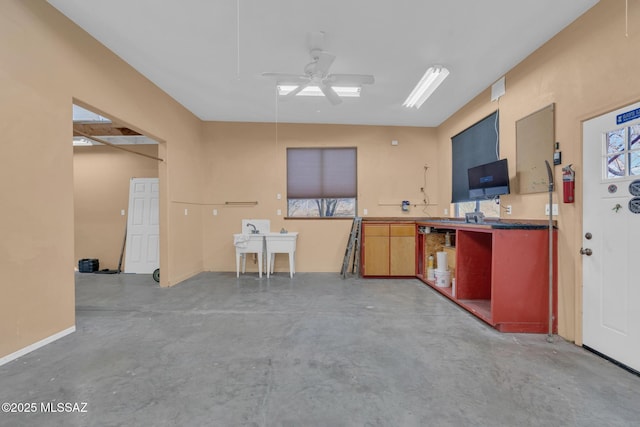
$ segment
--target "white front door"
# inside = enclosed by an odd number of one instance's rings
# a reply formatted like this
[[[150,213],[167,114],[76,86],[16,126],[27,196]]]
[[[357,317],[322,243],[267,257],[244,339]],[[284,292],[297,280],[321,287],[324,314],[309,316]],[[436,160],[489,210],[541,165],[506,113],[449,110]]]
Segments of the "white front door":
[[[640,371],[640,102],[583,123],[583,251],[583,345],[635,370]]]
[[[159,178],[132,178],[130,183],[129,210],[127,225],[126,255],[125,262],[125,273],[149,274],[159,267]]]

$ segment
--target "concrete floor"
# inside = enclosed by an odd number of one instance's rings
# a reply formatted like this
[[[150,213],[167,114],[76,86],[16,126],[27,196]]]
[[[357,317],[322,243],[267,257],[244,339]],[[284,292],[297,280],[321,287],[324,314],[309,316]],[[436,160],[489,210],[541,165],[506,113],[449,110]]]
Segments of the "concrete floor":
[[[500,334],[416,280],[341,279],[338,274],[298,273],[292,280],[283,272],[268,280],[253,273],[236,278],[234,273],[204,273],[172,288],[162,289],[148,275],[76,275],[77,332],[0,367],[0,402],[87,402],[86,413],[0,414],[0,426],[505,426],[631,426],[640,423],[640,378],[560,339],[549,345],[545,335]]]

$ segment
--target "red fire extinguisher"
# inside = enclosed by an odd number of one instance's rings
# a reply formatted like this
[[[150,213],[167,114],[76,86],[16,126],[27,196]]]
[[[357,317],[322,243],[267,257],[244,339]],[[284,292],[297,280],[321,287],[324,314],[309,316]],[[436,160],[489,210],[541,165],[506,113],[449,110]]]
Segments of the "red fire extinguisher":
[[[574,203],[575,199],[575,171],[571,168],[571,164],[562,168],[563,184],[563,199],[564,203]]]

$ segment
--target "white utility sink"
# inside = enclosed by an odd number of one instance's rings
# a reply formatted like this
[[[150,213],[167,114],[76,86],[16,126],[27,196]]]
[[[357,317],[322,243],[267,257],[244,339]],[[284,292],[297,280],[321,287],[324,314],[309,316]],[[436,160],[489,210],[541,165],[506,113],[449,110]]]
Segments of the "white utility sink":
[[[295,255],[298,232],[293,232],[281,233],[271,232],[265,234],[267,269],[267,279],[273,273],[276,253],[288,253],[289,257],[290,277],[293,277],[295,270]]]
[[[270,220],[266,219],[242,219],[242,233],[238,233],[234,234],[234,244],[236,252],[236,272],[238,278],[240,273],[240,260],[242,257],[242,272],[244,275],[246,268],[246,253],[257,253],[259,277],[262,277],[262,265],[266,261],[267,278],[274,271],[275,253],[287,253],[289,256],[290,278],[295,272],[295,255],[298,232],[270,232]]]
[[[259,277],[262,277],[262,268],[264,260],[265,244],[264,235],[270,231],[270,220],[266,219],[243,219],[241,233],[234,234],[234,244],[236,251],[236,263],[237,277],[239,277],[240,267],[240,258],[242,258],[242,272],[244,275],[246,268],[246,253],[257,253]]]
[[[236,252],[236,263],[237,277],[239,277],[240,267],[240,258],[242,258],[242,272],[244,275],[246,268],[246,253],[256,253],[258,259],[259,277],[262,277],[263,255],[265,251],[265,243],[263,234],[256,234],[238,233],[234,235],[234,244]]]

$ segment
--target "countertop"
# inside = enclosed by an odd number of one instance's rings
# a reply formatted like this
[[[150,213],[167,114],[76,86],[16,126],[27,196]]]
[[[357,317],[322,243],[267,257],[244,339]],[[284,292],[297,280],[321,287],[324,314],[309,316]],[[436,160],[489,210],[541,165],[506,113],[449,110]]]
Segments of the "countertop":
[[[385,222],[408,223],[414,223],[418,225],[430,226],[439,229],[475,228],[498,229],[528,229],[532,230],[541,229],[547,229],[549,225],[548,220],[525,219],[487,219],[480,223],[467,223],[463,218],[431,217],[362,217],[362,222]],[[553,221],[554,228],[557,228],[557,222]]]

